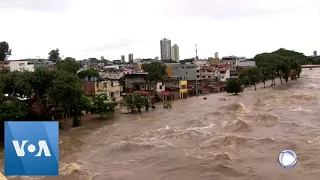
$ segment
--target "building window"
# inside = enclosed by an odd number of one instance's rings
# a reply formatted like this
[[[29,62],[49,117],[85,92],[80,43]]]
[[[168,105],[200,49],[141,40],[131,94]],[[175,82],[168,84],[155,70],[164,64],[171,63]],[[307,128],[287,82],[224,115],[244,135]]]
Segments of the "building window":
[[[161,85],[160,84],[159,89],[162,89],[164,87]]]
[[[200,78],[200,75],[197,75],[197,78]]]
[[[197,73],[201,72],[199,71],[201,70],[197,70]]]
[[[205,78],[205,76],[202,76],[202,78]]]
[[[211,78],[211,76],[208,76],[208,78]]]
[[[110,94],[110,97],[114,98],[112,97],[114,97],[114,93],[112,91]]]
[[[111,84],[112,88],[114,85],[112,81]]]
[[[103,83],[104,87],[107,87],[107,82],[105,82]]]

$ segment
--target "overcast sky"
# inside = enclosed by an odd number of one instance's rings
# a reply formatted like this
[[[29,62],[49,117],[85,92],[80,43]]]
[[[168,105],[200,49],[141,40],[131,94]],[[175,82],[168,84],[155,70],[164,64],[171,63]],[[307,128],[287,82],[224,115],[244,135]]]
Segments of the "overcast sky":
[[[314,50],[320,51],[320,0],[89,0],[0,0],[0,41],[7,41],[12,49],[12,59],[41,57],[46,58],[51,49],[60,48],[61,55],[82,59],[92,57],[100,58],[102,56],[109,60],[120,59],[120,55],[126,55],[126,61],[128,53],[133,53],[135,58],[153,58],[160,55],[160,39],[167,38],[172,40],[172,45],[177,43],[180,48],[180,59],[195,57],[195,44],[198,44],[198,55],[202,58],[213,56],[215,52],[219,52],[220,56],[233,55],[251,57],[259,53],[272,51],[282,47],[302,52],[310,56]]]

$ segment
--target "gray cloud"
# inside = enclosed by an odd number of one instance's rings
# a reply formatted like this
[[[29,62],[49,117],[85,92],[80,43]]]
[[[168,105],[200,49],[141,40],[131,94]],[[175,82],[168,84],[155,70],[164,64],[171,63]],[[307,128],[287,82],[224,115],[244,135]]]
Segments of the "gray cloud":
[[[72,2],[72,0],[0,0],[0,9],[7,10],[9,11],[13,9],[17,9],[34,11],[41,12],[58,13],[62,13],[66,11],[70,6]]]
[[[116,49],[123,48],[129,46],[130,46],[139,42],[139,41],[131,39],[119,39],[119,40],[111,42],[101,45],[85,49],[86,52],[95,52],[108,50],[112,49]]]

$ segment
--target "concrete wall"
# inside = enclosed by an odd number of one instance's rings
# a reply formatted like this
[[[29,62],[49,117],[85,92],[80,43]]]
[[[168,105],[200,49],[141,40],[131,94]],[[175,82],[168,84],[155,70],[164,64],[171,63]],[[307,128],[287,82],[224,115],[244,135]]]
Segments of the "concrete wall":
[[[197,74],[197,65],[193,64],[189,64],[171,63],[167,63],[167,73],[169,77],[180,77],[181,80],[196,80]]]

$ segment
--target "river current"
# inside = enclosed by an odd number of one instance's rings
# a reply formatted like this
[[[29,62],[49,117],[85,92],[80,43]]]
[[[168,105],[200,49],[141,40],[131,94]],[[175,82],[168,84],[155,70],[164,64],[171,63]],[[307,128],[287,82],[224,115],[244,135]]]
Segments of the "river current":
[[[301,78],[280,85],[280,80],[275,87],[270,87],[271,82],[266,83],[267,88],[263,89],[261,84],[257,85],[259,90],[255,91],[251,87],[245,89],[244,93],[237,96],[233,96],[226,93],[210,94],[205,101],[202,96],[194,97],[183,100],[174,101],[172,110],[164,109],[160,105],[154,110],[136,115],[117,113],[112,121],[98,121],[84,122],[84,126],[68,131],[62,132],[60,136],[60,177],[12,177],[8,179],[40,179],[49,180],[53,179],[74,180],[183,180],[294,180],[306,179],[311,180],[319,179],[320,175],[320,84],[320,69],[303,69]],[[292,169],[283,169],[278,162],[278,157],[281,151],[289,148],[297,153],[298,159],[296,167]],[[0,169],[3,169],[3,161],[1,161]]]

